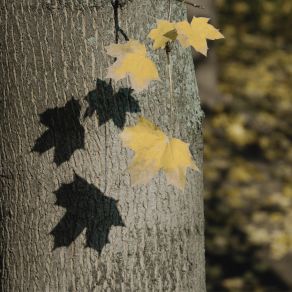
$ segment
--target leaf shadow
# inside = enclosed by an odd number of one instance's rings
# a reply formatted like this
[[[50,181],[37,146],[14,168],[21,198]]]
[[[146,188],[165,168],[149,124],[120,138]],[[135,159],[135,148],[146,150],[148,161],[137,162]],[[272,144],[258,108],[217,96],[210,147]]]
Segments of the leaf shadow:
[[[68,184],[62,184],[60,188],[54,192],[57,198],[55,205],[60,206],[66,209],[66,213],[50,233],[54,238],[54,250],[59,247],[67,247],[86,229],[85,238],[86,236],[86,243],[85,247],[89,247],[95,250],[100,254],[105,245],[109,243],[108,235],[112,226],[118,226],[125,227],[125,226],[117,206],[118,201],[106,196],[95,186],[76,174],[75,175],[74,180]]]
[[[65,105],[64,107],[57,107],[47,110],[39,115],[40,123],[45,125],[48,129],[36,140],[31,152],[35,152],[42,154],[55,146],[54,155],[54,162],[59,166],[66,161],[68,161],[74,152],[78,149],[84,149],[84,129],[79,120],[80,116],[81,107],[78,100],[75,100],[73,96]]]
[[[121,129],[124,127],[126,120],[126,112],[136,113],[141,111],[138,101],[131,95],[133,91],[131,88],[120,88],[117,93],[115,93],[111,84],[97,78],[95,90],[89,92],[89,93],[85,98],[88,104],[87,108],[84,115],[84,118],[91,117],[96,111],[99,121],[99,127],[112,119],[115,125]]]

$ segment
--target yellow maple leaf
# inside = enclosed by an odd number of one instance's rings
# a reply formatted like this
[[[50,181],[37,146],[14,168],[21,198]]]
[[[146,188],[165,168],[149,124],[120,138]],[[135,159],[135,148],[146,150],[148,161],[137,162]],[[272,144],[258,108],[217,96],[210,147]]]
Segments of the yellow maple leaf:
[[[175,23],[172,23],[166,20],[157,20],[157,28],[151,30],[149,34],[148,33],[148,37],[154,40],[153,49],[165,48],[167,42],[176,40],[177,34],[175,27]]]
[[[168,137],[156,126],[144,117],[141,117],[137,125],[125,128],[120,135],[124,146],[131,149],[136,153],[129,167],[132,185],[146,184],[148,182],[155,176],[160,169],[164,170],[168,183],[173,185],[181,189],[184,189],[186,178],[186,171],[188,167],[198,171],[198,169],[192,158],[188,144],[178,139]]]
[[[183,21],[176,24],[176,28],[178,35],[177,39],[181,44],[184,48],[191,46],[197,51],[205,55],[206,57],[208,48],[207,43],[207,39],[213,40],[218,39],[225,38],[218,30],[208,23],[209,18],[199,17],[193,17],[191,24],[190,25],[187,21]]]
[[[139,92],[146,88],[149,84],[151,80],[160,80],[156,66],[147,56],[145,45],[140,43],[135,40],[131,40],[123,44],[112,44],[106,47],[107,53],[111,56],[117,58],[116,62],[108,68],[107,78],[111,78],[117,81],[128,76],[129,76],[131,82],[132,88]]]

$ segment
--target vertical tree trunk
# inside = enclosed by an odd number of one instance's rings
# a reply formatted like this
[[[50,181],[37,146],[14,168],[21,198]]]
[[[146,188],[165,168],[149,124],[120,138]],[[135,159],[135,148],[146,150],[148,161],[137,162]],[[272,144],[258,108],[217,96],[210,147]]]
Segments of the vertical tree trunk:
[[[188,171],[186,190],[182,192],[166,184],[165,178],[161,173],[147,186],[130,188],[130,179],[126,169],[132,154],[122,146],[118,135],[124,125],[133,125],[137,120],[137,116],[142,114],[157,124],[165,131],[191,144],[191,149],[197,163],[201,168],[202,161],[201,112],[194,74],[191,51],[182,49],[176,43],[172,52],[174,91],[173,105],[174,113],[170,119],[168,80],[166,57],[164,51],[148,53],[158,66],[162,82],[153,82],[149,90],[137,95],[129,89],[127,81],[112,84],[105,80],[106,69],[114,60],[106,55],[104,47],[115,41],[124,41],[125,36],[150,43],[147,34],[154,25],[157,18],[166,18],[168,1],[128,1],[122,9],[114,9],[110,1],[86,0],[38,1],[34,0],[0,1],[0,60],[1,64],[0,99],[1,116],[0,227],[1,291],[205,291],[203,206],[202,191],[202,174]],[[172,20],[186,19],[186,8],[178,1],[172,1]],[[118,23],[123,32],[118,33]]]
[[[196,64],[196,76],[199,88],[200,88],[200,97],[203,103],[204,104],[211,105],[216,104],[221,95],[218,88],[218,65],[216,52],[213,45],[217,42],[209,42],[208,58],[205,58],[202,54],[194,53],[194,59]],[[195,8],[191,6],[188,7],[188,15],[189,19],[193,19],[193,16],[198,17],[205,17],[210,18],[210,23],[217,27],[217,16],[215,4],[213,0],[202,0],[198,2],[201,7],[199,8]]]

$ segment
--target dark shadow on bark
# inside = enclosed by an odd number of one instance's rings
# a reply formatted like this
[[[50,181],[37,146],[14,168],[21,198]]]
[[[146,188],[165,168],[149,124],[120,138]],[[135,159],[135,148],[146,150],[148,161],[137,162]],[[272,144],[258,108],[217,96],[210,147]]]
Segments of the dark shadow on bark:
[[[112,119],[115,125],[121,129],[124,127],[126,119],[126,113],[128,112],[135,113],[140,112],[140,109],[138,101],[136,101],[132,95],[133,90],[129,88],[120,88],[117,93],[115,93],[111,84],[99,79],[98,79],[96,83],[96,89],[90,92],[85,98],[88,104],[88,107],[84,115],[84,118],[92,116],[96,111],[99,121],[99,127]]]
[[[60,188],[54,192],[57,200],[55,204],[66,209],[66,213],[50,233],[54,236],[54,249],[65,246],[68,247],[86,228],[86,243],[85,247],[89,247],[94,249],[100,254],[104,246],[109,242],[108,238],[109,232],[112,226],[125,226],[117,206],[118,201],[106,196],[97,188],[93,184],[89,184],[86,180],[76,174],[75,173],[74,182],[67,184],[62,184]]]
[[[58,166],[64,162],[69,160],[74,151],[78,149],[84,149],[84,129],[79,120],[81,107],[78,100],[75,100],[72,96],[72,99],[66,103],[64,107],[49,109],[39,115],[41,124],[45,125],[48,129],[36,140],[32,151],[42,154],[55,146],[54,161]]]

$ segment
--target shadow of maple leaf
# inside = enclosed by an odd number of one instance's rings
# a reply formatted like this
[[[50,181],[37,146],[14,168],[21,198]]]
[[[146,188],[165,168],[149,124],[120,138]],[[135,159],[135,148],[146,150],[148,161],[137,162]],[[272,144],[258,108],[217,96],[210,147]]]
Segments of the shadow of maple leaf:
[[[54,249],[64,246],[69,246],[81,233],[85,228],[86,246],[94,249],[100,254],[104,246],[109,242],[108,238],[109,232],[112,226],[125,226],[122,219],[119,211],[117,207],[117,201],[112,198],[106,196],[97,188],[93,184],[89,184],[86,180],[76,174],[75,173],[74,182],[67,184],[62,184],[60,188],[54,192],[57,200],[55,204],[62,207],[66,208],[66,212],[58,224],[53,229],[51,233],[54,237]]]
[[[39,115],[40,123],[44,125],[48,128],[36,141],[32,151],[41,154],[54,147],[55,147],[54,158],[54,162],[59,166],[64,162],[69,160],[74,151],[78,149],[84,149],[84,129],[79,120],[81,107],[78,100],[76,100],[73,98],[67,102],[64,107],[57,107],[47,110]]]
[[[102,80],[98,79],[96,83],[96,89],[89,92],[85,99],[88,103],[88,107],[84,115],[84,118],[92,116],[96,111],[99,121],[99,126],[104,124],[111,119],[112,119],[115,125],[121,129],[123,128],[125,123],[126,117],[126,112],[136,113],[141,111],[140,110],[139,104],[132,95],[133,90],[129,88],[120,88],[117,93],[114,93],[113,89],[111,84],[109,84]]]

